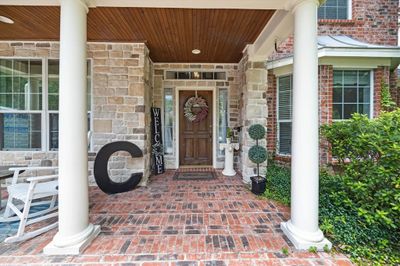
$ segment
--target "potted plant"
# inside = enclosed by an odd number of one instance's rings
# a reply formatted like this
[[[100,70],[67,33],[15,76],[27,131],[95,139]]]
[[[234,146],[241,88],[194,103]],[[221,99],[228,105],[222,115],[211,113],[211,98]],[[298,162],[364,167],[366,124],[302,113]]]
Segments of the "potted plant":
[[[232,140],[233,133],[231,129],[231,128],[228,127],[226,131],[226,143],[229,144],[231,143],[231,138]]]
[[[255,194],[259,195],[265,192],[266,186],[266,177],[260,176],[259,171],[259,164],[263,163],[267,158],[267,150],[263,147],[258,145],[258,140],[265,138],[265,129],[263,125],[257,124],[250,126],[248,132],[250,137],[256,141],[256,145],[250,148],[249,153],[249,158],[253,163],[257,164],[257,176],[252,176],[251,179],[252,183],[252,187],[251,191]]]

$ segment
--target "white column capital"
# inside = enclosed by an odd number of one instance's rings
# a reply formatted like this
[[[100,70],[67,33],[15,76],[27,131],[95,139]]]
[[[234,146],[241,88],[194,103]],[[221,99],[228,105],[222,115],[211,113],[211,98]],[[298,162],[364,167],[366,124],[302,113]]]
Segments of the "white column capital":
[[[85,10],[87,14],[89,11],[89,6],[95,6],[95,0],[60,0],[60,4],[61,6],[63,1],[69,2],[72,1],[77,1]]]
[[[314,3],[317,7],[326,1],[324,0],[291,0],[293,1],[289,1],[286,5],[285,10],[290,11],[293,13],[294,13],[297,8],[298,7],[306,3]]]
[[[87,14],[89,11],[89,7],[90,1],[88,0],[77,0],[85,9]]]

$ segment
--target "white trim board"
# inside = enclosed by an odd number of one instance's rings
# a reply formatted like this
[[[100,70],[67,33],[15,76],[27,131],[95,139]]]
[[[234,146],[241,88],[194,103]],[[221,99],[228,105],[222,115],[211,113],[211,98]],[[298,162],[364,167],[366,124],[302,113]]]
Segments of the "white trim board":
[[[207,9],[257,9],[261,10],[276,9],[286,9],[294,4],[298,0],[245,0],[247,1],[239,0],[217,0],[219,1],[211,0],[192,1],[182,0],[166,0],[162,1],[156,0],[79,0],[83,2],[86,2],[89,7],[138,7],[161,8],[184,8]],[[10,5],[43,6],[60,6],[60,0],[2,0],[0,5]]]
[[[393,64],[393,60],[390,58],[372,58],[364,57],[360,58],[342,57],[323,57],[319,58],[318,65],[332,65],[333,67],[346,68],[368,69],[372,69],[376,68],[380,66],[390,66]],[[275,75],[280,75],[287,74],[293,71],[293,60],[288,58],[277,61],[270,62],[266,65],[268,70],[272,70]]]

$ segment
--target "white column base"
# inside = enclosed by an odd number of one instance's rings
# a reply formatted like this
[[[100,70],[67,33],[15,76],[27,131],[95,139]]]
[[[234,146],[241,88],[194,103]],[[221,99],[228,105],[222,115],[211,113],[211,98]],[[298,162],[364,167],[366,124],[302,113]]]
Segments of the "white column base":
[[[291,223],[290,219],[288,222],[282,222],[281,224],[281,228],[284,233],[298,250],[307,250],[311,247],[316,247],[318,251],[323,251],[326,247],[330,250],[332,246],[331,242],[323,236],[323,234],[320,230],[314,234],[308,234],[305,236],[306,233],[302,233],[302,235],[299,234],[301,234],[297,229],[294,233],[295,226]],[[309,240],[311,239],[316,239],[314,240]]]
[[[77,255],[81,254],[84,249],[88,247],[91,242],[95,239],[100,232],[100,226],[98,225],[94,225],[93,228],[92,232],[88,235],[83,240],[78,243],[71,245],[61,246],[56,246],[54,242],[55,242],[54,238],[43,250],[44,255]]]
[[[223,175],[226,176],[235,176],[236,174],[236,172],[234,170],[224,169],[222,172]]]

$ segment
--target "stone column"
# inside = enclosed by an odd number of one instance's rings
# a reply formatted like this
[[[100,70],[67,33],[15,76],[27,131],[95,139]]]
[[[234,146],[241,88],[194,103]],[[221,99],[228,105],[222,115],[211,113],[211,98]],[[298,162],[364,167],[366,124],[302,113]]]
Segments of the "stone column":
[[[86,51],[87,29],[87,16],[88,8],[84,0],[61,0],[60,50],[60,84],[59,93],[60,97],[59,106],[59,228],[51,243],[44,248],[44,253],[49,255],[66,254],[79,254],[92,240],[100,231],[100,227],[89,223],[88,175],[87,140],[87,111],[86,78]]]
[[[304,0],[298,3],[293,7],[294,19],[294,47],[293,92],[292,137],[291,200],[291,219],[287,222],[281,224],[282,229],[297,249],[307,249],[312,246],[317,247],[320,251],[326,246],[330,248],[331,244],[324,236],[318,225],[319,181],[319,126],[318,103],[318,67],[317,44],[317,9],[319,2],[315,0]]]
[[[267,103],[266,98],[267,76],[267,71],[264,62],[255,62],[247,61],[245,56],[243,60],[241,69],[243,72],[242,90],[241,109],[241,121],[243,125],[241,135],[241,169],[244,182],[249,183],[251,176],[255,176],[257,172],[256,169],[257,165],[252,162],[251,161],[248,156],[248,152],[251,147],[257,143],[249,137],[248,130],[249,127],[254,124],[260,124],[266,127],[267,117]],[[260,175],[265,175],[267,162],[262,163],[264,164],[260,164]],[[266,147],[266,138],[259,141],[259,145]]]

